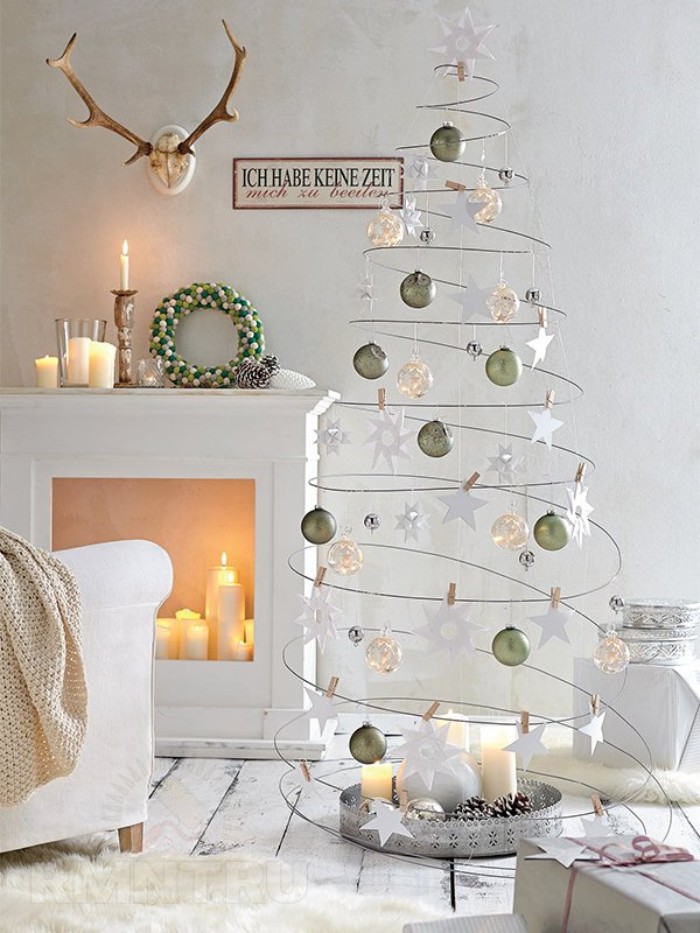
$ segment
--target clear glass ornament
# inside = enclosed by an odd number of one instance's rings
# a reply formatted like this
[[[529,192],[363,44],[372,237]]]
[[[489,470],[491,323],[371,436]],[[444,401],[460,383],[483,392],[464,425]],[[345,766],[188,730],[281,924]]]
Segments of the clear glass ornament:
[[[630,662],[630,651],[628,645],[618,636],[615,628],[611,627],[600,640],[593,654],[593,659],[596,667],[604,673],[615,674],[624,671]]]
[[[367,228],[367,236],[373,246],[382,247],[392,247],[401,242],[404,236],[404,224],[400,217],[389,208],[388,203],[385,203],[375,218],[370,221]]]
[[[418,352],[415,348],[412,352],[411,360],[402,366],[397,375],[397,388],[401,394],[411,399],[418,399],[424,396],[433,384],[433,375],[431,369],[421,359]]]
[[[477,222],[484,223],[489,223],[501,213],[503,205],[500,194],[489,186],[483,175],[478,180],[475,190],[471,192],[468,198],[469,202],[474,203],[483,203],[484,207],[476,214],[474,218]]]
[[[504,323],[510,321],[515,315],[519,309],[520,301],[516,291],[504,282],[499,282],[486,300],[486,306],[490,313],[493,320],[500,323]]]
[[[362,568],[364,559],[363,554],[357,543],[350,538],[349,532],[345,531],[339,540],[328,551],[328,564],[331,569],[342,575],[349,576],[358,573]]]
[[[391,673],[399,667],[403,654],[402,648],[393,637],[387,628],[383,634],[373,639],[367,647],[365,657],[367,665],[371,670],[381,674]]]
[[[491,529],[491,536],[494,544],[503,549],[512,551],[519,550],[525,546],[529,537],[529,526],[523,517],[516,513],[504,513],[496,519]]]

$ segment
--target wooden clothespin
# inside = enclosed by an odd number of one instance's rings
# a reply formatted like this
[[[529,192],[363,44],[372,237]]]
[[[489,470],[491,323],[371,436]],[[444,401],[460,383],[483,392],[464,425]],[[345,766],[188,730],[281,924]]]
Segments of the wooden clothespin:
[[[306,760],[301,760],[299,763],[299,767],[302,774],[305,780],[309,783],[311,783],[312,779],[308,763]]]
[[[546,329],[548,323],[547,310],[543,307],[538,307],[539,326]]]
[[[434,701],[422,715],[422,719],[427,723],[435,714],[440,706],[440,701]]]
[[[545,402],[545,408],[551,410],[553,407],[555,395],[555,391],[553,389],[549,389],[546,393]]]
[[[399,795],[399,809],[405,813],[408,803],[408,794],[406,790],[402,789]]]
[[[385,408],[386,400],[386,390],[383,386],[378,389],[378,410],[382,412]]]
[[[450,582],[448,589],[447,600],[447,605],[452,607],[455,603],[456,599],[456,583]]]
[[[326,566],[319,566],[317,572],[316,576],[314,580],[314,587],[317,588],[321,586],[324,580],[327,570]]]
[[[556,610],[559,607],[561,594],[561,588],[558,586],[551,588],[550,592],[551,600],[551,607]]]
[[[599,694],[593,694],[590,698],[590,705],[591,713],[596,716],[600,716],[600,706],[601,700]]]
[[[458,82],[465,82],[465,65],[463,61],[457,61],[457,72]]]
[[[335,692],[339,682],[339,677],[334,676],[330,679],[326,694],[326,698],[332,698]]]
[[[475,471],[464,483],[463,486],[464,491],[469,491],[476,483],[480,477],[480,473]]]
[[[586,468],[586,465],[583,461],[578,464],[577,470],[575,476],[575,483],[580,484],[583,480]]]
[[[445,183],[445,186],[450,189],[461,192],[468,190],[465,185],[448,179]]]
[[[595,815],[601,817],[605,815],[605,811],[603,807],[602,802],[600,798],[596,793],[591,796],[591,800]]]
[[[524,710],[520,713],[521,727],[521,734],[528,734],[530,730],[530,715],[528,711]]]

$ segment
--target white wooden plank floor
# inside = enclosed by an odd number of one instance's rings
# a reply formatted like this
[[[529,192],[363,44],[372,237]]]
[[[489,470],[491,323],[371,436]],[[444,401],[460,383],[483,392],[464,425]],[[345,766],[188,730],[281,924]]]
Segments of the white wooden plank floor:
[[[464,873],[464,863],[443,861],[430,868],[356,847],[291,813],[277,786],[288,766],[279,761],[248,761],[160,758],[156,760],[145,838],[146,849],[176,854],[209,855],[228,852],[262,858],[279,857],[306,875],[310,882],[332,884],[343,889],[376,895],[418,898],[438,908],[453,907],[460,914],[509,912],[512,904],[514,859],[483,860]],[[614,813],[620,831],[643,832],[658,839],[666,835],[669,822],[668,809],[644,803],[635,807],[637,819],[620,807]],[[667,842],[685,846],[700,858],[700,806],[674,807]],[[317,780],[304,792],[303,813],[332,829],[337,826],[337,791]],[[571,814],[590,809],[588,799],[566,794],[563,812]],[[342,764],[334,760],[315,766],[314,775],[335,772]],[[580,832],[580,822],[572,820],[565,831]],[[337,753],[346,748],[342,735],[335,740]],[[282,785],[287,789],[295,785],[287,780]]]

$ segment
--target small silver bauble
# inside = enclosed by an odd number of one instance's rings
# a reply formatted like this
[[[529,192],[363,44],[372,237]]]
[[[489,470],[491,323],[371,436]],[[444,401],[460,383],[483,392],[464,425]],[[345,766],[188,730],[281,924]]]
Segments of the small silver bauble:
[[[525,550],[520,553],[518,560],[520,564],[527,570],[532,567],[535,561],[535,556],[533,552],[529,550]]]
[[[364,526],[372,533],[378,529],[380,525],[380,521],[379,516],[375,513],[371,512],[366,515],[364,519]]]
[[[624,600],[621,596],[617,595],[613,595],[609,601],[609,605],[612,611],[617,613],[623,610],[625,605]]]
[[[539,302],[541,298],[540,288],[532,287],[527,289],[525,293],[525,297],[526,301],[533,303]]]
[[[420,232],[419,239],[424,245],[428,245],[434,241],[436,236],[435,231],[431,228],[426,227]]]
[[[514,172],[512,168],[504,167],[499,170],[498,175],[500,180],[507,184],[508,184],[512,181],[514,176]]]
[[[356,625],[351,627],[348,631],[348,637],[351,642],[356,646],[360,644],[363,640],[365,636],[364,630],[360,625]]]
[[[406,808],[406,820],[416,820],[420,821],[433,820],[445,820],[445,813],[444,809],[438,801],[428,797],[420,797],[409,801]]]
[[[466,351],[475,361],[483,352],[483,347],[479,341],[475,340],[470,340],[466,347]]]

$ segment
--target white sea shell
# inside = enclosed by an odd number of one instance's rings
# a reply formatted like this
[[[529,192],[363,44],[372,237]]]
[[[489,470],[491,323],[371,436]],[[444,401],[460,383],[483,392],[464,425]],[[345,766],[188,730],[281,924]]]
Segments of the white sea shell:
[[[273,376],[268,386],[272,389],[283,390],[302,390],[314,388],[317,384],[306,375],[289,369],[280,369],[280,371]]]

